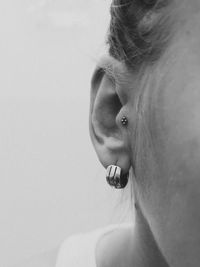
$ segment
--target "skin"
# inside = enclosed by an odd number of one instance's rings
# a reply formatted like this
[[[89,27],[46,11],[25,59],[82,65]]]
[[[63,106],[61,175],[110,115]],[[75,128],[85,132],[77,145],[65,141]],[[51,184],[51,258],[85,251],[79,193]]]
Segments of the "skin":
[[[133,174],[136,219],[134,228],[115,232],[102,238],[98,244],[96,252],[97,267],[193,267],[198,267],[200,262],[200,104],[200,0],[176,0],[172,10],[174,22],[174,29],[173,38],[160,59],[153,65],[146,66],[142,73],[136,73],[127,69],[124,64],[109,57],[102,59],[98,65],[92,80],[90,116],[90,130],[91,138],[100,161],[106,169],[111,164],[118,165],[126,173],[132,168]],[[44,258],[35,264],[23,266],[51,266]],[[125,128],[120,121],[124,115],[130,121]]]
[[[115,241],[113,245],[114,249],[107,248],[111,255],[108,266],[102,259],[104,248],[108,239],[100,244],[97,256],[100,267],[114,266],[121,267],[144,267],[148,266],[195,267],[199,266],[200,258],[200,111],[200,0],[192,0],[188,1],[177,1],[174,13],[174,37],[165,52],[155,65],[146,67],[142,75],[130,71],[121,63],[111,58],[103,59],[100,63],[93,77],[91,95],[91,104],[90,127],[91,137],[99,159],[105,168],[111,164],[118,165],[127,173],[131,167],[136,175],[133,177],[136,207],[136,221],[135,226],[126,241],[128,245],[128,255],[122,259],[123,263],[119,260],[125,253],[122,248],[119,259],[115,253],[118,248]],[[122,126],[120,121],[123,116],[128,117],[129,123],[127,127]],[[108,71],[98,72],[100,68],[112,70],[112,79]]]

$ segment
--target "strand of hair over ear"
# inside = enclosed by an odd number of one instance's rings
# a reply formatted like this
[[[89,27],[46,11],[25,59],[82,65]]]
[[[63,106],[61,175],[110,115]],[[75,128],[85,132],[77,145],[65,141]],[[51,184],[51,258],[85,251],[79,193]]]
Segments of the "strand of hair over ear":
[[[122,3],[116,4],[115,2],[117,1],[112,2],[111,7],[114,8],[121,8],[126,7],[130,5],[134,2],[138,2],[142,4],[142,3],[148,6],[152,6],[156,4],[157,2],[157,0],[139,0],[141,1],[136,0],[132,0],[130,1],[125,2],[127,3]]]
[[[116,4],[113,2],[112,1],[111,8],[121,8],[129,6],[131,3],[132,5],[133,0],[131,1],[127,1],[127,3],[120,4]]]
[[[153,7],[160,8],[168,5],[171,0],[129,0],[128,2],[128,0],[124,3],[120,3],[125,1],[121,0],[113,0],[111,6],[111,8],[122,8],[127,7],[132,4],[134,3],[139,5],[140,4],[146,5],[146,6],[151,8]]]

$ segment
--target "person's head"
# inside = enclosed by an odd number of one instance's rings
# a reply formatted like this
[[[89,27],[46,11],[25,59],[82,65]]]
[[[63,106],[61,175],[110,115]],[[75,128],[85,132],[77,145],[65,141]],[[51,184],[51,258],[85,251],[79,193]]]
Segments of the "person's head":
[[[91,94],[90,130],[93,143],[99,158],[105,168],[111,164],[120,166],[127,173],[131,168],[134,174],[132,178],[134,183],[135,199],[148,223],[158,245],[170,266],[199,266],[200,256],[200,0],[113,0],[111,7],[111,19],[108,37],[109,55],[100,61],[93,76]],[[125,128],[120,122],[123,116],[127,117],[129,122]]]

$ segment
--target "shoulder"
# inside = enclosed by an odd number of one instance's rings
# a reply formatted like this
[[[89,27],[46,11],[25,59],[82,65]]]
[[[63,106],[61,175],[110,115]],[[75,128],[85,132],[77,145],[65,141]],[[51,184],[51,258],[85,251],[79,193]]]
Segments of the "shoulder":
[[[55,267],[57,255],[58,253],[58,249],[53,249],[55,250],[45,252],[41,254],[37,255],[22,263],[11,267]]]
[[[107,234],[102,236],[97,245],[96,250],[96,256],[97,266],[107,267],[110,266],[129,266],[130,256],[130,251],[127,249],[131,247],[132,237],[132,227],[130,226],[128,227],[120,227],[115,229]]]
[[[116,240],[121,240],[120,236],[123,236],[128,231],[118,230],[124,228],[119,225],[110,225],[102,228],[98,228],[89,232],[83,233],[78,234],[71,237],[64,241],[60,249],[57,260],[57,266],[61,267],[66,266],[75,266],[79,267],[81,266],[85,267],[86,266],[103,266],[105,265],[99,264],[98,257],[99,256],[107,261],[106,257],[107,259],[107,247],[109,247],[109,244],[118,242]],[[112,238],[107,240],[107,236],[112,236],[111,232],[117,232]],[[100,255],[97,251],[99,247],[100,242],[100,251],[101,249]],[[123,246],[122,244],[118,246]],[[110,266],[115,266],[114,264]]]

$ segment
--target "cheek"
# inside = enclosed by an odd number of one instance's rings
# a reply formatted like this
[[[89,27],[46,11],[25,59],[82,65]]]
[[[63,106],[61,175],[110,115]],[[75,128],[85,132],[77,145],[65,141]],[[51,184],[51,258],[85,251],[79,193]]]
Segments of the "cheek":
[[[200,82],[199,78],[185,81],[185,85],[182,84],[173,89],[173,86],[165,95],[165,102],[163,110],[163,121],[161,122],[163,126],[163,131],[162,135],[164,147],[164,158],[168,168],[172,174],[174,173],[177,178],[182,179],[187,177],[191,179],[200,180],[200,110]]]
[[[167,193],[170,201],[178,194],[181,199],[182,204],[186,198],[191,203],[191,199],[195,199],[194,204],[195,208],[200,208],[200,181],[200,77],[199,79],[200,67],[194,64],[186,66],[188,69],[177,67],[170,76],[167,77],[168,83],[161,84],[160,94],[156,104],[158,116],[156,117],[157,133],[160,141],[157,147],[157,151],[159,151],[159,156],[160,162],[159,166],[160,176],[164,179],[163,183],[164,187],[163,188]],[[193,193],[194,198],[190,198]]]
[[[200,145],[200,59],[195,58],[187,53],[182,53],[179,58],[164,60],[156,70],[153,81],[152,77],[145,97],[148,101],[145,111],[145,118],[141,125],[141,133],[139,136],[139,153],[137,165],[138,169],[139,177],[142,181],[139,188],[141,201],[143,210],[147,218],[153,233],[161,249],[170,261],[176,261],[177,255],[184,255],[183,260],[183,264],[177,266],[195,266],[189,261],[200,256]]]
[[[198,72],[183,76],[178,75],[169,81],[168,86],[162,87],[162,91],[154,104],[155,109],[153,118],[154,132],[158,142],[154,141],[154,151],[156,151],[158,165],[157,176],[150,188],[150,200],[145,204],[149,213],[150,223],[152,224],[152,228],[159,243],[166,255],[185,255],[189,259],[192,252],[191,248],[193,247],[193,253],[200,254],[200,157],[200,80]],[[190,266],[189,262],[186,266]]]

